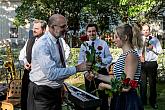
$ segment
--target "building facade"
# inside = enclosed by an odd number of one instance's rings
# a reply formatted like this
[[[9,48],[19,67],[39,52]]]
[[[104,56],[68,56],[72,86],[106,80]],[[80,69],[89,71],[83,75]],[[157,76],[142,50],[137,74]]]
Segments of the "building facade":
[[[7,39],[12,42],[13,45],[18,45],[19,43],[23,45],[28,37],[29,27],[30,27],[29,25],[23,26],[18,27],[18,29],[12,25],[12,23],[16,14],[15,11],[16,8],[20,5],[21,5],[21,0],[0,0],[0,41],[6,39]]]

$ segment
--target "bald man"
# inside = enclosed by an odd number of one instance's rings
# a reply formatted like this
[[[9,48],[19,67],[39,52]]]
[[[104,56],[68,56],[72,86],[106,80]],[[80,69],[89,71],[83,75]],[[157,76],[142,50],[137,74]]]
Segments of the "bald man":
[[[49,30],[49,31],[44,34],[34,45],[32,51],[32,57],[31,68],[30,75],[29,73],[30,79],[28,97],[28,110],[61,110],[61,90],[64,80],[65,79],[74,74],[77,72],[88,71],[91,67],[91,63],[82,62],[82,63],[76,66],[70,67],[66,67],[64,50],[63,45],[61,39],[64,35],[67,29],[67,22],[64,16],[63,16],[59,14],[55,14],[50,17],[48,22]]]

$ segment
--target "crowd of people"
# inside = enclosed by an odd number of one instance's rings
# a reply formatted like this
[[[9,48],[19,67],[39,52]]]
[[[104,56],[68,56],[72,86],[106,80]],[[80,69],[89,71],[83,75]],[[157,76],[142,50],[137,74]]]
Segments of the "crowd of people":
[[[87,24],[86,29],[86,36],[88,40],[84,42],[81,46],[77,65],[71,67],[67,66],[67,59],[70,53],[70,49],[64,39],[65,35],[67,31],[67,19],[63,15],[59,14],[54,14],[48,19],[48,23],[42,20],[35,20],[33,24],[33,36],[29,38],[22,50],[21,49],[19,59],[23,64],[25,69],[22,81],[21,102],[22,110],[62,110],[62,100],[61,95],[63,88],[63,84],[64,80],[68,78],[72,75],[78,72],[82,72],[84,76],[85,82],[85,91],[100,98],[101,102],[99,109],[101,110],[144,110],[144,107],[147,103],[147,76],[149,79],[150,93],[149,102],[152,108],[157,109],[158,107],[156,99],[156,88],[157,62],[158,56],[162,50],[159,40],[155,37],[150,34],[150,28],[148,24],[146,24],[141,27],[135,24],[123,24],[117,27],[116,28],[114,34],[114,42],[117,47],[122,49],[122,53],[117,60],[114,65],[112,74],[109,74],[109,68],[112,63],[113,59],[108,44],[103,40],[101,40],[98,34],[98,28],[97,24],[91,23]],[[112,78],[116,78],[117,80],[121,80],[123,73],[125,76],[125,78],[131,81],[142,82],[139,83],[140,89],[140,96],[139,96],[136,88],[132,88],[129,84],[127,88],[121,88],[121,93],[114,93],[110,102],[108,94],[104,91],[108,89],[110,90],[113,88],[110,82]],[[89,52],[92,56],[93,62],[88,62]],[[98,109],[97,107],[92,107],[88,109],[94,110]],[[92,66],[98,66],[97,70],[93,71],[94,67]]]

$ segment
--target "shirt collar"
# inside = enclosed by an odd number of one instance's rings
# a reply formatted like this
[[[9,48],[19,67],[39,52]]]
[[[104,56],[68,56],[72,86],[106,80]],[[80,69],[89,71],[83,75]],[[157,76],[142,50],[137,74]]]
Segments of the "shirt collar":
[[[41,37],[36,37],[35,39],[35,43],[39,38]]]
[[[50,39],[56,43],[57,42],[57,38],[55,38],[49,31],[48,33],[48,37],[49,35]],[[61,35],[61,37],[59,39],[63,37]]]
[[[151,35],[146,36],[148,37],[144,36],[144,38],[150,39],[148,38],[153,36]]]
[[[97,37],[94,41],[90,40],[89,40],[91,43],[94,42],[96,43],[98,39]]]

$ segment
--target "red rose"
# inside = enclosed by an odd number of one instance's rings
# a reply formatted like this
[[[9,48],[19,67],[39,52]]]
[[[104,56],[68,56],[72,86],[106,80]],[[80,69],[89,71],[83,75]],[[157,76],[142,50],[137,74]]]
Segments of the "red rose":
[[[102,46],[97,46],[99,47],[96,49],[101,50],[104,48]]]
[[[88,35],[84,35],[80,36],[80,39],[82,42],[87,41],[89,40],[87,36]]]
[[[122,81],[124,85],[128,85],[130,81],[130,78],[127,78]]]
[[[131,80],[130,83],[131,88],[135,89],[136,88],[138,87],[138,82],[134,80]]]

